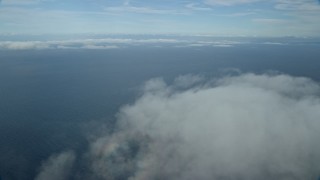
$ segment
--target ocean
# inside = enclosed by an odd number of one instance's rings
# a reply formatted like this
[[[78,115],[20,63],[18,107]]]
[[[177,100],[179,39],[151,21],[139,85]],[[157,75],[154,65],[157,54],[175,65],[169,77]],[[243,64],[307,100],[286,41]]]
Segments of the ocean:
[[[54,49],[0,50],[0,180],[34,179],[37,174],[42,163],[52,154],[71,149],[79,153],[87,151],[90,138],[90,134],[100,133],[102,124],[104,128],[111,129],[116,121],[119,109],[127,104],[131,104],[141,96],[141,89],[144,83],[153,78],[163,78],[167,84],[172,84],[175,78],[184,75],[196,75],[213,78],[229,75],[248,73],[265,74],[271,73],[310,78],[318,82],[320,81],[320,43],[304,41],[297,43],[280,44],[270,43],[249,43],[231,46],[195,46],[175,47],[163,45],[159,47],[144,45],[105,49]]]

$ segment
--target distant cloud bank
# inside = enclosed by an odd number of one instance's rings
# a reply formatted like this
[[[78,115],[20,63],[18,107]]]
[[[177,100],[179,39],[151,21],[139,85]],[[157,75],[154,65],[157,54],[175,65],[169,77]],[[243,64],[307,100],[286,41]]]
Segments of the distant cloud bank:
[[[175,48],[184,47],[232,47],[242,45],[267,45],[265,44],[274,45],[303,44],[304,42],[313,43],[320,43],[319,39],[301,38],[248,38],[226,37],[194,36],[188,37],[170,36],[166,36],[159,38],[151,38],[143,37],[139,38],[134,36],[129,38],[121,37],[92,38],[67,39],[65,40],[0,40],[0,50],[32,50],[55,49],[112,49],[129,47],[136,46],[141,46],[148,45],[148,47],[171,47]],[[260,19],[256,21],[266,21],[271,22],[271,20],[260,20]]]
[[[120,38],[104,38],[100,39],[80,39],[70,40],[48,41],[0,41],[0,49],[16,50],[45,49],[111,49],[125,47],[130,46],[149,45],[154,46],[165,45],[169,45],[178,47],[197,46],[231,46],[235,44],[239,44],[242,42],[226,41],[228,40],[220,41],[204,41],[173,39],[175,38],[155,39],[142,39]]]
[[[70,40],[48,41],[0,41],[0,49],[18,50],[37,49],[110,49],[119,48],[119,45],[123,46],[130,45],[152,44],[167,43],[179,43],[180,41],[173,39],[137,39],[117,38],[105,38],[101,39],[80,39]]]
[[[208,79],[204,77],[191,75],[178,77],[172,85],[167,85],[162,79],[152,79],[145,84],[142,96],[134,103],[123,107],[118,114],[117,127],[112,133],[100,137],[90,143],[89,150],[78,159],[85,166],[85,171],[74,168],[72,174],[77,174],[76,179],[128,179],[132,180],[161,179],[191,180],[198,179],[206,180],[217,179],[318,179],[320,170],[320,146],[318,142],[320,138],[320,88],[319,84],[307,78],[293,77],[288,75],[252,74],[244,74],[236,76],[229,76],[218,79]],[[76,155],[69,152],[49,158],[48,162],[44,163],[38,177],[52,176],[57,175],[58,179],[63,179],[62,175],[71,175],[65,172],[71,165]]]

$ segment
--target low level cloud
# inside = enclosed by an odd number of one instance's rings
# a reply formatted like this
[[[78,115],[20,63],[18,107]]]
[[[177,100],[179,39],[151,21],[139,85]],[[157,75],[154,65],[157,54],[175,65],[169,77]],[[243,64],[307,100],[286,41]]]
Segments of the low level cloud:
[[[96,139],[90,145],[82,160],[86,167],[87,172],[83,174],[84,179],[126,179],[135,180],[158,179],[189,180],[199,179],[204,180],[221,179],[225,180],[240,179],[252,180],[259,179],[317,179],[320,174],[320,146],[318,142],[320,138],[320,97],[320,88],[318,84],[310,79],[283,75],[268,75],[245,74],[237,76],[231,76],[218,79],[209,80],[203,77],[191,76],[180,77],[175,81],[177,84],[168,85],[160,79],[155,79],[147,82],[140,98],[134,103],[123,107],[117,115],[117,127],[112,133]]]
[[[111,49],[129,46],[149,45],[160,44],[171,44],[188,43],[182,40],[172,39],[140,39],[118,38],[102,38],[100,39],[85,39],[63,40],[39,41],[0,41],[0,50],[29,50],[52,49]]]
[[[54,155],[53,155],[45,162],[43,164],[40,169],[41,170],[37,177],[36,176],[35,180],[65,180],[69,179],[71,171],[75,159],[75,155],[72,151],[68,151],[60,154]]]

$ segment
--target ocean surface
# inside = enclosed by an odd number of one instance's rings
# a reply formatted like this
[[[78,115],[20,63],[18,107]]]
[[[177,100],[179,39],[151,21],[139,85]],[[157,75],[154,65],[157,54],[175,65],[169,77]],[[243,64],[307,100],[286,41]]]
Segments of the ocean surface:
[[[304,42],[299,44],[244,44],[227,47],[202,46],[178,47],[174,48],[164,46],[160,47],[143,45],[111,49],[52,49],[30,50],[0,50],[0,180],[8,180],[34,179],[42,162],[52,154],[70,149],[81,152],[87,149],[89,131],[99,131],[99,123],[111,128],[116,120],[116,114],[122,106],[132,102],[139,97],[142,84],[150,79],[161,77],[169,84],[173,82],[176,77],[189,74],[210,77],[219,77],[228,74],[253,72],[258,74],[267,73],[282,73],[297,76],[307,77],[320,82],[320,44]]]

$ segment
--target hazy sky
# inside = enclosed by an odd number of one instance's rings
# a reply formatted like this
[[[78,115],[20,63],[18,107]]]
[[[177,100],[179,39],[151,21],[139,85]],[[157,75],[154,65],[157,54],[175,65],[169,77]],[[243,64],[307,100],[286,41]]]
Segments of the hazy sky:
[[[62,33],[136,33],[140,34],[151,33],[208,34],[214,35],[251,36],[318,36],[320,29],[320,9],[319,0],[0,0],[0,33],[21,33],[25,34]]]

